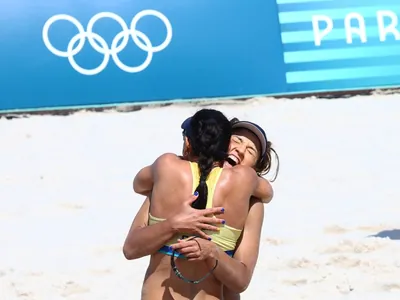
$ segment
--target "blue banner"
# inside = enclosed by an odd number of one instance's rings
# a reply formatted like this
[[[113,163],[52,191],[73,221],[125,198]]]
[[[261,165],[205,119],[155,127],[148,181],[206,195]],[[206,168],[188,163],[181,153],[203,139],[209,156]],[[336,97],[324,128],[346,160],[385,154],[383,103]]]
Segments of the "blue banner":
[[[287,92],[330,91],[395,86],[400,85],[400,37],[398,19],[400,12],[400,1],[396,0],[307,0],[277,0],[286,74]]]
[[[307,0],[281,0],[271,1],[259,0],[239,1],[217,0],[186,1],[180,0],[115,1],[103,0],[92,1],[74,0],[0,0],[0,39],[2,43],[0,50],[0,111],[96,106],[123,103],[139,103],[180,99],[274,95],[394,86],[400,85],[400,67],[398,19],[396,12],[400,13],[400,2],[396,0]]]

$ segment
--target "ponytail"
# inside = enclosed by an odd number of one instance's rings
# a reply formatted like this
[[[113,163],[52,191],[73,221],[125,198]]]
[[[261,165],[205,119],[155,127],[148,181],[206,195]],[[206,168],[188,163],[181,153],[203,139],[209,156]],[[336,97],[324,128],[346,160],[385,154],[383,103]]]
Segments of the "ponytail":
[[[195,191],[198,192],[198,198],[192,203],[192,207],[196,209],[205,209],[207,205],[208,191],[208,187],[206,181],[214,166],[214,163],[221,163],[226,159],[231,136],[232,128],[228,120],[221,112],[210,109],[202,109],[195,114],[186,125],[182,125],[191,146],[191,153],[196,157],[200,175],[199,183]]]
[[[197,199],[192,203],[192,207],[196,209],[202,209],[206,208],[208,195],[208,187],[206,181],[213,167],[214,158],[210,156],[206,156],[205,154],[201,153],[200,153],[198,161],[198,165],[200,173],[200,178],[199,183],[196,189],[199,195]]]

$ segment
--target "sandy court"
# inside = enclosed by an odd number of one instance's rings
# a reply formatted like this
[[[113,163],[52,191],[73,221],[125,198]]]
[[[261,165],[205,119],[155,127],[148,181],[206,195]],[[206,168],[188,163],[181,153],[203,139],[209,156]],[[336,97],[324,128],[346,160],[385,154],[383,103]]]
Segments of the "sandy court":
[[[334,100],[279,100],[261,99],[239,104],[211,106],[223,111],[227,116],[254,121],[263,126],[281,157],[281,173],[274,185],[275,197],[266,208],[260,258],[251,284],[242,299],[299,299],[332,300],[349,299],[372,300],[400,299],[400,127],[400,96],[391,95],[362,97]],[[139,168],[150,163],[162,152],[181,152],[182,141],[180,122],[200,107],[183,105],[148,109],[127,113],[92,113],[82,112],[69,116],[36,116],[24,119],[0,120],[0,246],[0,300],[11,300],[117,300],[139,299],[141,285],[148,259],[127,262],[123,257],[121,247],[130,224],[143,199],[132,192],[131,181]],[[393,239],[380,238],[373,235],[389,236]]]

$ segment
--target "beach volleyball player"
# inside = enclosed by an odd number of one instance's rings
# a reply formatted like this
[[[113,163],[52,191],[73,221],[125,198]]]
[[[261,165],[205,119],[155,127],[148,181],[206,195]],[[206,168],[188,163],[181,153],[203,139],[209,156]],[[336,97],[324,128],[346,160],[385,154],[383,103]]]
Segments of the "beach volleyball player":
[[[224,168],[228,168],[232,165],[240,164],[253,167],[260,175],[270,172],[271,166],[271,154],[276,152],[271,148],[271,144],[267,139],[264,131],[257,125],[253,123],[235,119],[231,122],[233,130],[233,134],[231,139],[229,156],[227,160],[230,164],[225,164]],[[225,299],[237,299],[238,295],[248,284],[257,259],[259,242],[263,217],[263,206],[260,200],[252,198],[250,202],[249,210],[249,214],[245,223],[244,229],[236,246],[234,258],[242,263],[246,268],[247,272],[240,274],[240,279],[236,278],[232,278],[225,283],[224,293]],[[124,246],[124,253],[128,259],[132,259],[153,253],[158,250],[162,243],[162,238],[152,235],[145,234],[149,237],[153,236],[158,243],[148,243],[146,238],[142,239],[144,231],[150,232],[151,227],[158,227],[154,225],[148,226],[148,230],[144,230],[148,223],[149,200],[147,199],[135,219]],[[205,216],[188,205],[195,199],[191,198],[182,206],[182,210],[176,214],[170,224],[176,224],[172,226],[172,230],[189,231],[194,234],[203,229],[211,229],[209,223],[203,224],[198,221]],[[204,240],[199,241],[193,240],[192,241],[182,242],[172,246],[177,250],[183,252],[194,249],[202,243],[203,247],[201,253],[212,247],[215,243]],[[263,196],[266,203],[272,199],[272,189],[269,184],[268,192]],[[279,168],[279,159],[276,154],[278,165],[276,176]],[[153,231],[156,235],[160,235],[160,232]]]

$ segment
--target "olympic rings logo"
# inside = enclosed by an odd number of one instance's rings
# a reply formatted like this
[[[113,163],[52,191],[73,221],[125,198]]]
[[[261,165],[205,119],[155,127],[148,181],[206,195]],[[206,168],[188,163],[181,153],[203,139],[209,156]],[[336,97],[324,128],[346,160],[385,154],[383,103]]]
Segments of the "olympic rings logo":
[[[150,65],[154,53],[162,51],[168,46],[172,39],[172,26],[167,17],[160,12],[155,10],[143,10],[134,16],[130,24],[130,29],[121,17],[111,12],[101,12],[93,16],[88,22],[86,31],[80,22],[75,18],[66,14],[61,14],[55,15],[48,19],[43,27],[42,36],[45,45],[50,52],[57,56],[67,58],[72,67],[78,72],[84,75],[96,75],[103,71],[109,63],[111,57],[115,64],[122,70],[129,73],[137,73],[143,71]],[[68,21],[75,25],[79,31],[69,42],[66,51],[62,51],[54,47],[49,40],[49,28],[56,22],[62,20]],[[160,19],[164,24],[167,30],[166,38],[159,46],[153,46],[149,38],[142,32],[136,29],[136,25],[141,18],[146,16],[154,16]],[[84,47],[86,39],[94,50],[104,55],[103,61],[98,67],[91,69],[86,69],[78,65],[74,58]],[[136,45],[142,50],[147,52],[147,56],[143,63],[138,66],[128,66],[121,62],[118,55],[127,45],[129,41],[130,36]],[[93,31],[93,27],[96,21],[104,18],[108,18],[116,21],[120,25],[122,29],[114,38],[110,47],[102,37]],[[73,48],[77,42],[77,47]]]

